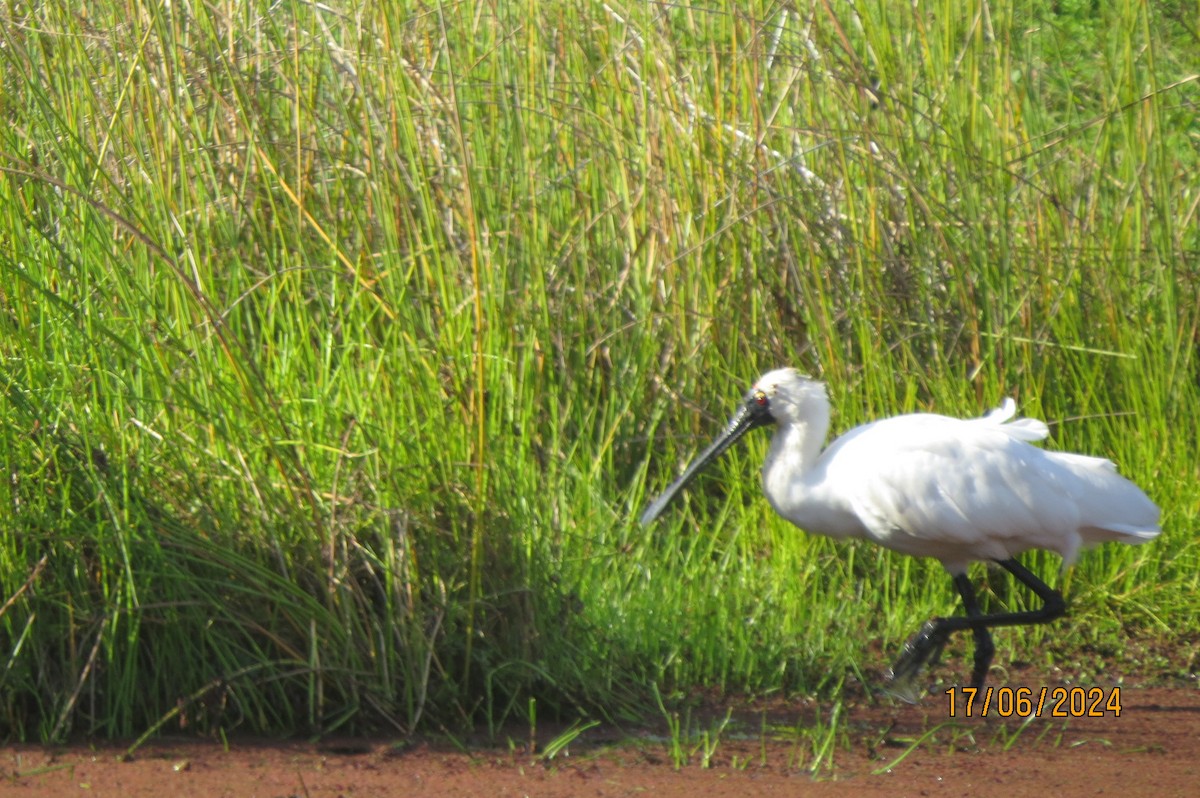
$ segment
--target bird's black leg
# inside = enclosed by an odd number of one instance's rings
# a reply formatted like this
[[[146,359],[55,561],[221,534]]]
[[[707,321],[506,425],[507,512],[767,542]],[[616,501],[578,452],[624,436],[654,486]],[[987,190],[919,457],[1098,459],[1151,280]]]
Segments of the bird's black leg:
[[[906,642],[903,652],[889,674],[889,679],[902,685],[910,684],[925,667],[936,660],[951,633],[970,629],[974,633],[976,646],[972,685],[981,688],[994,650],[988,629],[995,626],[1025,625],[1048,622],[1064,614],[1067,608],[1063,597],[1017,561],[1010,559],[996,561],[1043,600],[1043,606],[1035,610],[985,615],[980,612],[973,589],[965,575],[955,575],[954,580],[967,612],[967,616],[937,617],[927,622],[920,631]]]
[[[981,688],[986,677],[994,652],[994,645],[987,625],[978,625],[973,628],[975,642],[974,663],[971,686]],[[954,583],[963,601],[968,619],[984,617],[978,604],[974,589],[966,572],[953,576]]]

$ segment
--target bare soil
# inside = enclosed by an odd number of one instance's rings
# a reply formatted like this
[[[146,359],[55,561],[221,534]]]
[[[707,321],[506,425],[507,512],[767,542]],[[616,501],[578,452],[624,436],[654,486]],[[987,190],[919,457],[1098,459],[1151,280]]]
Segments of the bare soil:
[[[463,746],[436,740],[339,739],[316,742],[233,740],[228,745],[191,738],[160,738],[123,757],[126,747],[109,743],[60,746],[11,745],[0,748],[0,795],[13,798],[84,796],[131,798],[237,796],[241,798],[365,798],[377,796],[651,796],[655,798],[776,795],[847,796],[996,796],[1151,795],[1157,798],[1200,795],[1200,688],[1122,688],[1120,715],[1106,709],[1100,717],[1049,718],[1049,705],[1038,718],[997,717],[994,704],[988,717],[949,716],[948,696],[930,696],[917,705],[863,700],[845,706],[843,730],[815,775],[812,771],[816,735],[795,729],[812,729],[829,710],[806,702],[738,708],[731,723],[721,729],[726,710],[715,707],[687,718],[693,732],[681,748],[673,748],[665,729],[619,730],[604,726],[587,730],[551,759],[545,748],[563,729],[539,730],[540,753],[527,730],[513,731],[502,745]],[[703,732],[708,730],[711,756],[704,767]]]

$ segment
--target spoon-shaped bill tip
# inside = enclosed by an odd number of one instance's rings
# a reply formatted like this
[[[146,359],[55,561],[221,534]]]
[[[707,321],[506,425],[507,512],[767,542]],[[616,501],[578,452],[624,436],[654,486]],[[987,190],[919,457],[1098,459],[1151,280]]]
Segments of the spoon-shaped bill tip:
[[[646,526],[650,524],[660,515],[674,495],[674,492],[666,492],[655,498],[646,508],[640,517],[639,521],[641,525]]]

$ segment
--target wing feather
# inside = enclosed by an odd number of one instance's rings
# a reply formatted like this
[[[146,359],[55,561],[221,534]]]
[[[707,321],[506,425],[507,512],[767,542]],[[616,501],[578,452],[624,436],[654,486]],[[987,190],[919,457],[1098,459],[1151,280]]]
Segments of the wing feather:
[[[966,420],[923,414],[896,417],[867,426],[839,446],[828,476],[838,485],[851,486],[850,504],[871,538],[885,546],[917,556],[933,556],[953,564],[979,559],[1002,559],[1034,546],[1071,554],[1078,548],[1079,511],[1063,467],[1028,442],[1046,437],[1047,425],[1034,419],[1012,419],[1016,406],[1008,399],[1000,407],[979,419]]]

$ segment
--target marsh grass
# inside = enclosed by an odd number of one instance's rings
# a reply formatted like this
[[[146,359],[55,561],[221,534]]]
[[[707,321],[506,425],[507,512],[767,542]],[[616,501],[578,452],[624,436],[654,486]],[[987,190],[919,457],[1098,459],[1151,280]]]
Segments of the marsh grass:
[[[638,717],[658,684],[667,703],[695,686],[750,693],[803,692],[835,697],[847,674],[870,682],[887,662],[865,658],[868,639],[892,653],[924,617],[953,609],[952,591],[937,565],[799,534],[771,515],[753,477],[766,440],[750,439],[651,531],[636,526],[638,510],[711,435],[756,373],[789,362],[829,381],[838,431],[875,416],[920,408],[974,416],[1008,395],[1053,426],[1051,446],[1111,456],[1164,507],[1164,536],[1150,547],[1093,551],[1067,575],[1076,613],[1066,624],[1004,633],[1001,657],[1137,630],[1169,640],[1195,633],[1197,465],[1198,120],[1195,33],[1180,5],[1122,1],[1096,9],[1037,2],[679,6],[635,3],[479,4],[124,4],[9,6],[2,10],[0,131],[0,461],[5,468],[0,555],[0,731],[5,737],[134,736],[163,722],[201,733],[498,728],[535,704],[544,715]],[[983,592],[993,606],[1020,607],[1029,599],[998,579]],[[1057,559],[1034,553],[1031,566],[1053,578]]]

